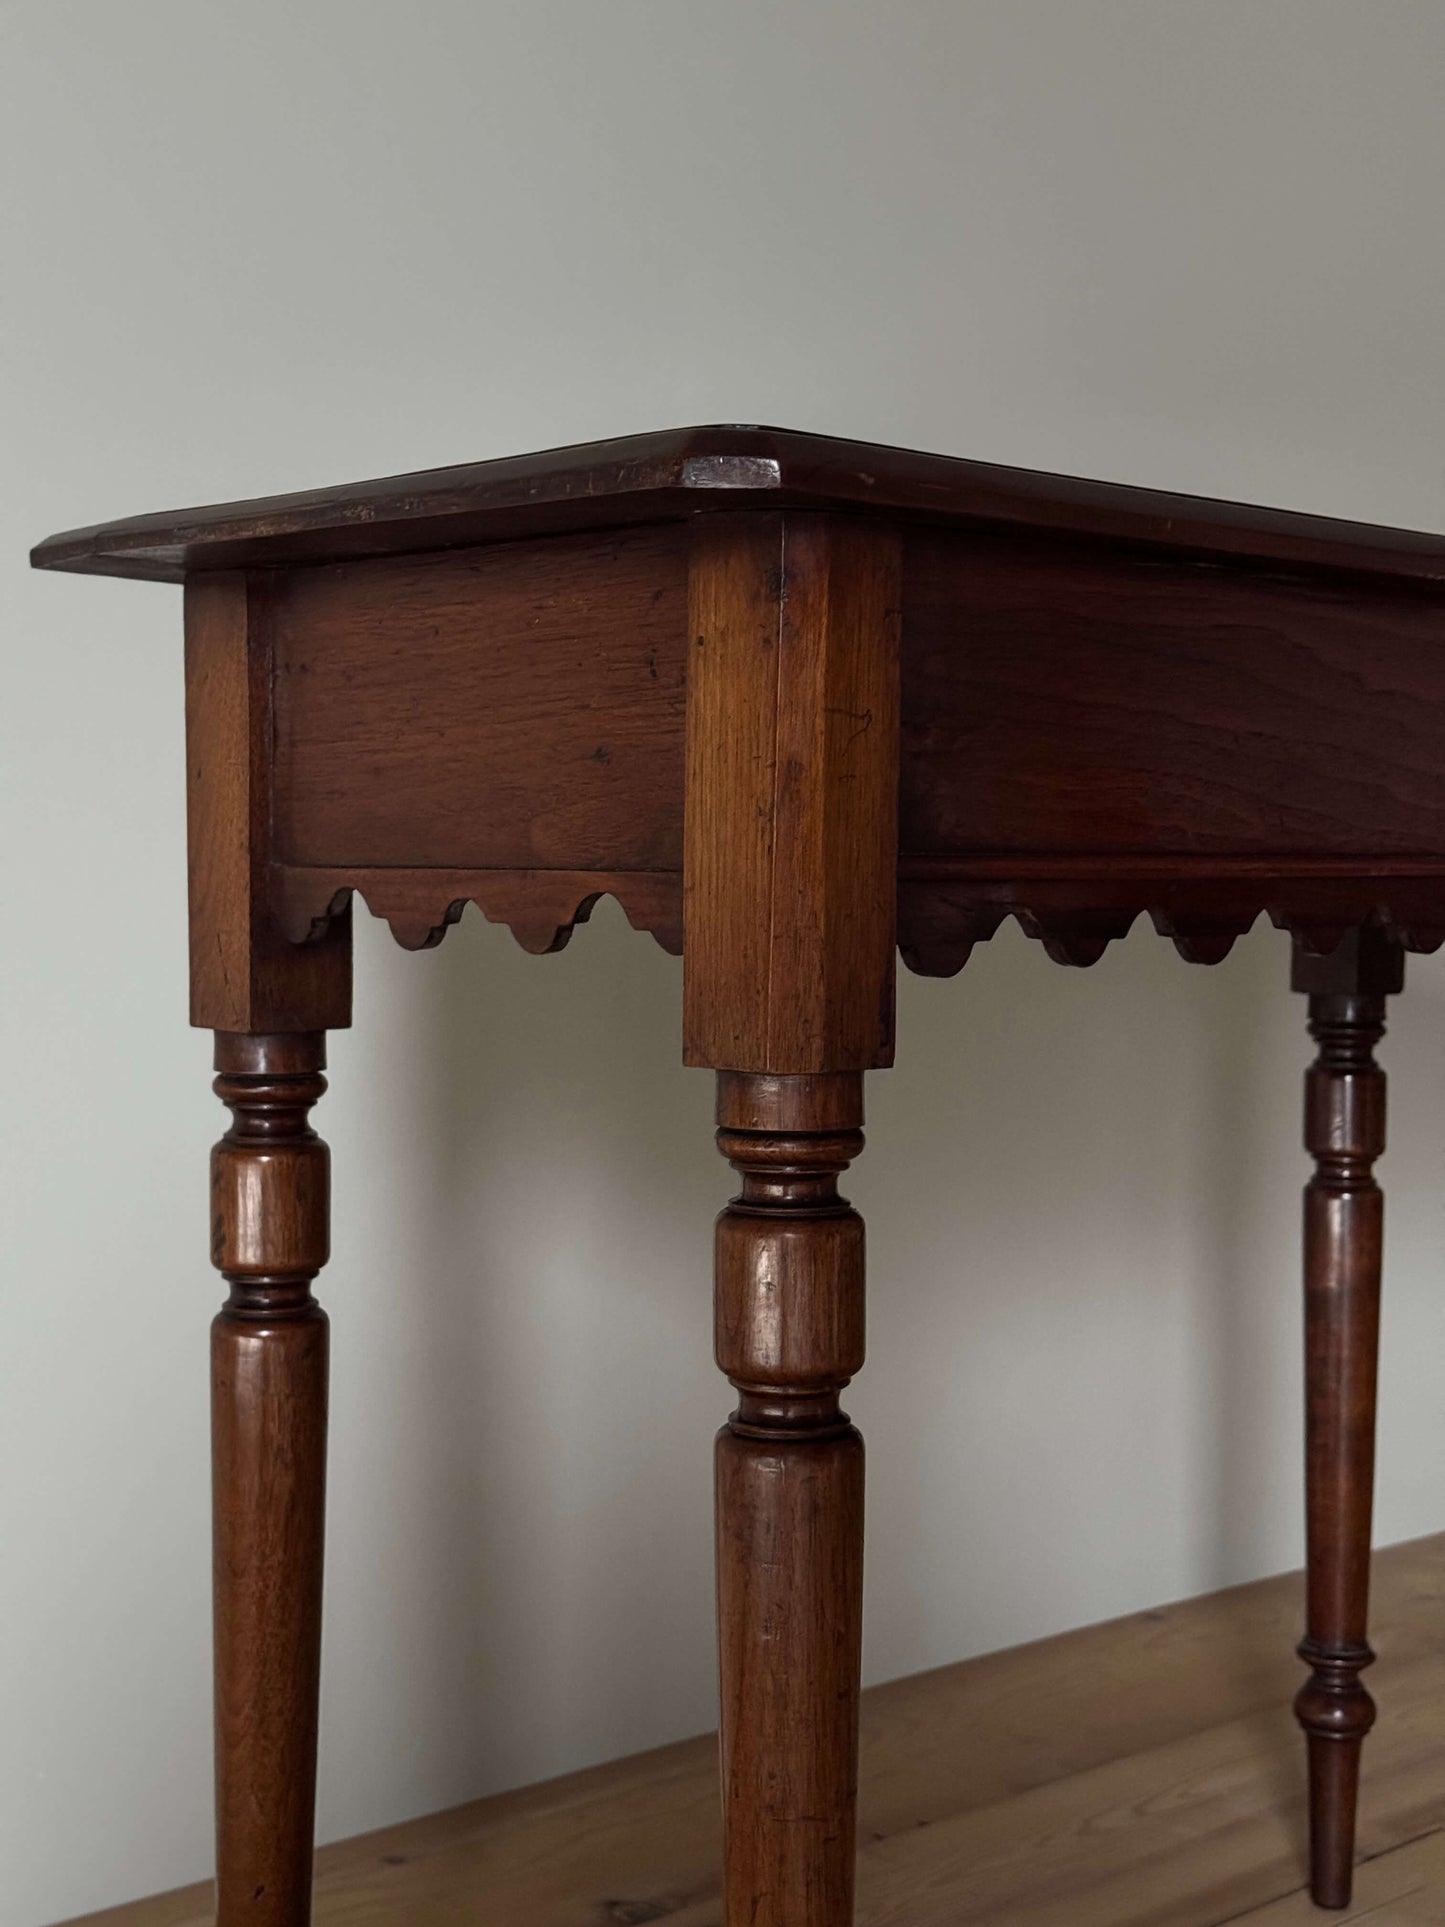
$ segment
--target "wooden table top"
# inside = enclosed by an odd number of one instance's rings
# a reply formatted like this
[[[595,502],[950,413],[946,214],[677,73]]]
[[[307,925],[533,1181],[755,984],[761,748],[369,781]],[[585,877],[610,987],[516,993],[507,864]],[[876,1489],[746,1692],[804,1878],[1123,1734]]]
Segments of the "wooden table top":
[[[1283,567],[1324,568],[1445,583],[1445,535],[1399,530],[1074,478],[767,427],[715,425],[655,433],[243,502],[139,516],[54,535],[36,546],[31,559],[38,568],[174,581],[203,570],[316,563],[677,519],[705,510],[755,508],[830,510],[949,525],[1043,531]]]

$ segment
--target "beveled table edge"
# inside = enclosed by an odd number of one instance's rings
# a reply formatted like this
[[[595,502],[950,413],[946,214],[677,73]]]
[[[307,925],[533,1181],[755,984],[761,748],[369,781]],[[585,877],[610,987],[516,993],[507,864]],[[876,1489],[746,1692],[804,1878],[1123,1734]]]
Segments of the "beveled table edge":
[[[52,535],[30,553],[35,568],[175,581],[204,570],[316,564],[671,519],[710,510],[770,507],[883,515],[967,527],[1010,528],[1129,543],[1280,568],[1343,570],[1445,584],[1445,536],[1077,478],[769,427],[708,425],[621,438],[267,498],[134,517]]]

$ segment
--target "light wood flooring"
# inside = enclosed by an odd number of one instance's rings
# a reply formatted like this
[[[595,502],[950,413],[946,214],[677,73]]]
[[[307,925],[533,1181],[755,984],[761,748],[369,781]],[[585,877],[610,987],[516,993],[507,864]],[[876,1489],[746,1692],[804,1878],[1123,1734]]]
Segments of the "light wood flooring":
[[[1303,1893],[1303,1748],[1289,1706],[1302,1672],[1291,1651],[1300,1624],[1300,1581],[1294,1575],[1179,1604],[882,1686],[864,1697],[859,1927],[1223,1927],[1298,1927],[1305,1922],[1368,1921],[1372,1927],[1445,1927],[1445,1534],[1377,1554],[1372,1632],[1380,1657],[1370,1679],[1382,1712],[1366,1750],[1355,1906],[1343,1914],[1318,1914]],[[706,1737],[330,1847],[318,1856],[316,1927],[720,1927],[715,1744]],[[210,1927],[209,1888],[202,1887],[88,1916],[83,1927]]]

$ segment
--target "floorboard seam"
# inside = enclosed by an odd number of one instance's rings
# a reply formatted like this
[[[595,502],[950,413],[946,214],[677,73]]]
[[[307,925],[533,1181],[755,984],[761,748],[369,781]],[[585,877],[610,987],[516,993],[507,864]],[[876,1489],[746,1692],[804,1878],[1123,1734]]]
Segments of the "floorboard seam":
[[[1223,1917],[1212,1923],[1212,1927],[1232,1927],[1259,1915],[1266,1909],[1307,1891],[1307,1882],[1302,1880],[1288,1889],[1250,1906],[1242,1911]],[[1385,1860],[1441,1833],[1443,1827],[1433,1826],[1371,1854],[1360,1855],[1356,1862],[1356,1869]]]

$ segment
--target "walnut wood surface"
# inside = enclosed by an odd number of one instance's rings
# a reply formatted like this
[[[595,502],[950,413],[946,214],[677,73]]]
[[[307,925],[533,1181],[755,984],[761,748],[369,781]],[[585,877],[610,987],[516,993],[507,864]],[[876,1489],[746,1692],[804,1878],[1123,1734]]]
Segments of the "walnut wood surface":
[[[601,895],[616,898],[635,929],[649,932],[669,953],[680,956],[684,945],[681,872],[534,870],[456,870],[438,867],[373,868],[360,866],[310,867],[275,865],[270,876],[271,901],[282,930],[298,944],[324,933],[330,920],[345,910],[355,892],[375,915],[384,919],[404,949],[433,948],[473,902],[488,920],[507,925],[520,946],[536,955],[563,949],[577,924],[586,922]]]
[[[693,826],[719,811],[745,811],[720,879],[694,861],[694,914],[713,917],[695,1003],[723,1026],[741,1021],[715,994],[720,978],[792,941],[829,960],[793,974],[820,1008],[881,995],[877,960],[827,930],[788,936],[760,895],[815,858],[820,811],[829,815],[831,859],[888,828],[887,782],[872,739],[849,736],[848,714],[883,714],[894,629],[860,611],[845,620],[837,589],[868,546],[901,557],[898,936],[907,963],[948,975],[1011,914],[1062,962],[1089,963],[1145,913],[1193,962],[1216,962],[1261,913],[1325,952],[1366,921],[1388,925],[1410,949],[1433,950],[1445,935],[1445,597],[1420,585],[1231,571],[1110,548],[747,513],[669,526],[255,576],[215,602],[253,635],[249,683],[216,641],[206,646],[236,689],[216,707],[235,733],[253,711],[260,748],[232,809],[207,781],[194,798],[199,835],[212,815],[233,842],[249,800],[265,877],[238,861],[229,926],[203,904],[201,926],[258,931],[254,1022],[344,1022],[340,955],[308,1011],[268,1000],[267,920],[290,938],[320,937],[357,887],[409,946],[434,943],[470,898],[537,952],[557,948],[600,893],[614,892],[637,923],[677,949],[685,816],[684,683],[715,734],[693,777]],[[251,994],[233,937],[195,951],[200,979],[228,978],[197,1012],[243,1022]],[[809,657],[807,637],[843,619],[865,640]],[[803,529],[832,529],[833,553],[807,584]],[[789,1015],[779,994],[771,1020],[798,1034],[824,1019],[805,1007]],[[774,617],[792,680],[777,683],[763,637]],[[750,871],[738,928],[718,925],[744,866]],[[192,583],[193,607],[206,612],[210,590],[232,575]],[[711,656],[695,648],[699,623],[717,627]],[[730,1047],[716,1034],[699,1042],[708,1062]],[[740,1031],[758,1065],[774,1046]],[[857,979],[846,993],[835,980],[854,958]],[[201,886],[221,873],[196,857]],[[822,715],[833,739],[807,737]]]
[[[910,529],[904,560],[899,930],[905,961],[926,974],[950,974],[1011,914],[1061,962],[1089,964],[1146,913],[1192,962],[1216,963],[1262,913],[1323,952],[1364,921],[1387,922],[1410,948],[1434,950],[1445,935],[1445,598],[1427,587],[1207,564],[1095,544]]]
[[[989,541],[915,530],[908,541],[905,579],[901,847],[905,854],[1114,858],[1415,857],[1445,851],[1445,601],[1434,595],[1365,587],[1336,578],[1283,578],[1035,540]]]
[[[686,530],[665,527],[288,572],[267,582],[275,670],[275,862],[293,866],[680,872],[682,847],[687,575]]]
[[[898,774],[897,657],[900,552],[896,534],[834,517],[738,516],[711,520],[696,528],[691,566],[684,925],[684,1062],[718,1069],[830,1073],[892,1062]]]
[[[948,976],[961,970],[978,942],[989,940],[1009,915],[1060,964],[1090,966],[1144,915],[1189,961],[1208,965],[1223,960],[1237,938],[1262,917],[1291,932],[1311,954],[1329,955],[1352,930],[1371,924],[1388,929],[1408,951],[1432,952],[1445,940],[1445,870],[1438,859],[1393,863],[1365,856],[1320,861],[1159,858],[1146,862],[1136,859],[904,859],[899,868],[899,941],[904,962],[922,975]]]
[[[317,1033],[264,1036],[217,1034],[215,1088],[235,1119],[212,1159],[212,1257],[231,1289],[212,1334],[217,1927],[305,1927],[311,1916],[312,1832],[315,1800],[327,1407],[328,1328],[309,1289],[329,1250],[329,1153],[307,1122],[310,1108],[324,1091],[324,1039]]]
[[[1351,1897],[1361,1746],[1377,1717],[1374,1702],[1358,1676],[1374,1659],[1367,1637],[1384,1200],[1372,1171],[1385,1146],[1386,1086],[1372,1052],[1384,1032],[1386,996],[1403,988],[1403,958],[1398,946],[1378,930],[1353,933],[1329,959],[1295,956],[1294,987],[1308,994],[1309,1026],[1320,1051],[1306,1079],[1305,1142],[1317,1165],[1305,1193],[1304,1234],[1306,1327],[1307,1631],[1299,1652],[1312,1670],[1294,1705],[1309,1742],[1312,1893],[1321,1906],[1343,1908]]]
[[[272,802],[271,759],[271,653],[264,625],[254,619],[256,601],[246,575],[223,573],[187,585],[185,611],[186,744],[189,883],[191,1022],[198,1027],[230,1032],[308,1031],[349,1026],[351,1011],[351,949],[349,919],[343,907],[304,949],[286,941],[273,915],[268,872]]]
[[[31,553],[36,567],[175,580],[200,569],[291,565],[672,518],[717,508],[810,508],[1041,529],[1218,555],[1445,580],[1445,537],[1084,480],[773,428],[717,425],[664,432],[234,504],[137,517],[52,536]]]
[[[689,550],[694,599],[710,564],[749,528],[831,526],[902,550],[899,941],[912,968],[948,975],[1010,914],[1062,961],[1087,964],[1145,913],[1192,961],[1213,962],[1263,913],[1323,952],[1366,921],[1388,925],[1410,949],[1435,949],[1445,933],[1445,577],[1421,559],[1445,542],[1358,530],[769,431],[706,429],[365,486],[204,523],[204,569],[191,584],[193,736],[205,753],[192,757],[197,1021],[225,1026],[330,1027],[345,1021],[344,910],[355,883],[413,946],[434,941],[470,897],[537,951],[557,948],[589,905],[618,881],[624,907],[674,949],[680,939],[660,900],[682,887],[684,685],[695,642],[686,604]],[[558,511],[586,522],[611,502],[649,525],[524,541],[487,517]],[[404,536],[404,554],[288,568],[325,526],[369,556]],[[209,573],[243,522],[265,568]],[[274,971],[276,930],[334,953]],[[755,721],[763,661],[730,698]],[[757,475],[770,464],[779,472],[760,517]],[[691,665],[698,699],[712,702],[709,665]],[[849,511],[829,518],[783,512],[800,503]],[[800,581],[779,600],[801,624]],[[47,544],[37,560],[60,567],[69,551]],[[713,808],[713,771],[693,807]],[[856,792],[834,784],[828,809]]]
[[[862,1148],[862,1074],[816,1078],[723,1075],[718,1086],[719,1147],[743,1181],[716,1228],[716,1358],[740,1399],[716,1446],[725,1927],[851,1927],[853,1908],[862,1609],[863,1447],[838,1401],[864,1357],[864,1237],[862,1221],[837,1191],[838,1176]]]

